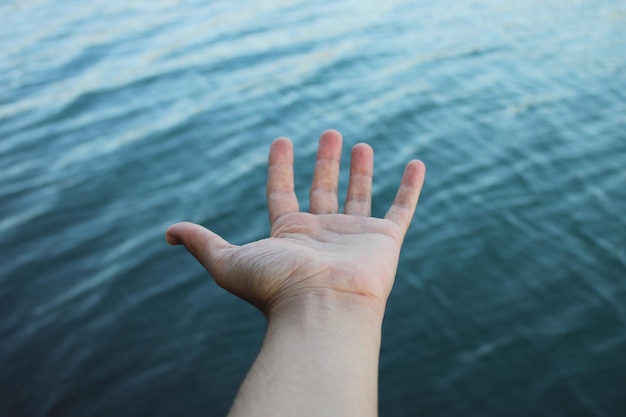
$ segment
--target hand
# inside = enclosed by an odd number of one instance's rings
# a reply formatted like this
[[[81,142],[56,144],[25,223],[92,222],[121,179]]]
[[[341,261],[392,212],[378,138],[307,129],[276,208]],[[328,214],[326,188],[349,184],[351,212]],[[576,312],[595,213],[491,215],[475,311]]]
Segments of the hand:
[[[348,189],[344,214],[338,214],[337,190],[342,139],[338,132],[330,130],[323,133],[320,139],[310,198],[310,213],[300,212],[294,189],[292,144],[286,137],[275,140],[270,147],[267,198],[271,229],[270,237],[241,246],[232,245],[216,234],[198,225],[185,222],[172,225],[166,232],[166,240],[173,245],[183,244],[209,272],[220,286],[255,305],[269,317],[277,310],[299,303],[303,298],[315,296],[366,304],[383,311],[394,280],[401,246],[415,209],[424,179],[425,168],[422,162],[415,160],[408,162],[395,200],[383,219],[370,217],[373,167],[373,150],[369,145],[359,144],[353,147]]]

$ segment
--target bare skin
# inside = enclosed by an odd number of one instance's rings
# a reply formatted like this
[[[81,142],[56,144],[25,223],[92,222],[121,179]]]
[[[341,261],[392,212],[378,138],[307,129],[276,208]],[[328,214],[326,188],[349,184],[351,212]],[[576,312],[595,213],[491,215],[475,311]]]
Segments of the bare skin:
[[[338,132],[330,130],[321,135],[310,197],[310,213],[300,212],[293,181],[293,146],[287,138],[279,138],[271,144],[269,159],[267,197],[271,229],[270,237],[241,246],[232,245],[216,234],[198,225],[184,222],[173,225],[166,232],[166,240],[173,245],[183,244],[209,272],[220,286],[258,307],[268,317],[268,328],[261,351],[240,389],[228,416],[377,416],[377,384],[381,326],[386,303],[394,281],[402,242],[413,216],[424,179],[425,168],[422,162],[415,160],[408,162],[395,199],[384,219],[370,217],[373,167],[373,150],[369,145],[360,144],[353,146],[345,213],[339,214],[337,191],[342,138]]]

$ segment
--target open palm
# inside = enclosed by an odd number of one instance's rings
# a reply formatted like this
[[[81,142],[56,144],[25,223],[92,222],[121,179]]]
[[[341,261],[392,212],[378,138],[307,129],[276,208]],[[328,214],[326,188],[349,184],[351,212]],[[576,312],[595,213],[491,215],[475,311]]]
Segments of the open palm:
[[[402,242],[414,212],[423,182],[425,170],[423,164],[416,160],[408,163],[395,199],[384,219],[370,217],[373,167],[373,151],[367,144],[358,144],[353,148],[348,189],[345,205],[345,214],[338,214],[337,189],[342,138],[338,132],[330,130],[321,135],[310,198],[310,213],[301,212],[294,190],[293,169],[293,146],[287,138],[278,138],[270,147],[267,192],[268,207],[271,226],[271,237],[241,246],[232,245],[216,234],[198,225],[184,222],[170,226],[166,235],[170,244],[183,244],[209,272],[220,286],[254,304],[267,314],[276,307],[309,295],[324,295],[365,298],[384,305],[393,283]]]

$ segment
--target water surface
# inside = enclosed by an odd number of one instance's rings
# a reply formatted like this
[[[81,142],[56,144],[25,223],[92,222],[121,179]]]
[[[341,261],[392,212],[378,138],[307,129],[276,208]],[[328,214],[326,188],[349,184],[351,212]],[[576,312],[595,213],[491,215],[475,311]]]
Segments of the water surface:
[[[24,0],[0,3],[0,388],[0,416],[119,416],[224,415],[258,350],[265,320],[251,307],[220,289],[183,249],[167,247],[162,236],[168,224],[185,219],[201,223],[239,244],[268,235],[264,190],[267,147],[276,136],[290,136],[296,145],[296,189],[305,208],[318,136],[327,127],[342,130],[346,148],[365,140],[377,152],[373,215],[382,216],[391,202],[405,163],[416,156],[428,164],[427,180],[415,219],[407,237],[386,318],[381,358],[380,404],[381,416],[618,416],[626,409],[626,97],[626,6],[618,0],[464,1],[311,2],[299,0],[252,2],[137,1],[133,2]]]

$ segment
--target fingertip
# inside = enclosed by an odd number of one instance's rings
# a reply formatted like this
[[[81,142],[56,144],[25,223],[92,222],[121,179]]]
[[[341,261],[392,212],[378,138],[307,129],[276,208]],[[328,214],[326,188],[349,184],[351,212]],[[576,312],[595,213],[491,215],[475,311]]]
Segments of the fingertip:
[[[273,141],[270,147],[269,160],[269,165],[280,164],[289,164],[293,162],[293,144],[289,138],[285,137],[279,137]]]
[[[420,160],[415,159],[410,161],[406,166],[403,181],[405,185],[409,185],[418,186],[422,184],[424,180],[426,168],[425,164]]]
[[[352,153],[368,154],[373,156],[374,152],[372,147],[368,144],[364,142],[362,142],[355,144],[352,148]]]
[[[342,136],[338,131],[331,129],[325,131],[320,135],[317,154],[317,160],[327,160],[338,161],[341,159],[342,145],[343,140]]]
[[[414,166],[418,169],[422,171],[425,171],[426,167],[423,161],[416,159],[409,161],[409,165],[413,165]]]
[[[184,221],[175,224],[169,227],[166,232],[166,239],[168,243],[176,245],[180,244],[184,245],[192,252],[196,252],[210,246],[213,250],[230,245],[229,243],[212,231],[196,223]]]
[[[190,222],[180,222],[169,227],[166,232],[166,239],[169,244],[182,244],[209,272],[218,281],[223,273],[227,255],[226,249],[233,246],[215,233],[207,229],[200,225]]]
[[[175,246],[182,244],[182,241],[176,237],[171,234],[167,233],[166,232],[165,238],[166,242],[170,245]]]
[[[182,223],[177,223],[169,226],[165,233],[165,239],[167,243],[174,246],[184,244],[180,236],[180,230],[184,222]]]
[[[337,151],[341,152],[341,146],[343,141],[343,137],[339,131],[332,129],[328,129],[321,134],[319,141],[320,142],[318,150],[323,150],[322,154],[327,148],[334,155],[333,151]]]
[[[374,155],[373,148],[369,145],[365,143],[359,143],[355,145],[352,148],[350,176],[359,175],[365,175],[371,177],[373,176],[373,171]]]
[[[292,144],[291,140],[287,137],[282,136],[277,138],[272,142],[272,146],[292,146]]]
[[[337,137],[341,139],[342,138],[342,134],[337,130],[333,129],[326,129],[321,135],[321,137]]]
[[[167,242],[173,245],[179,245],[181,244],[186,245],[189,241],[192,238],[199,233],[207,230],[204,227],[195,223],[187,221],[182,221],[184,222],[179,222],[172,225],[166,230],[166,238]]]

